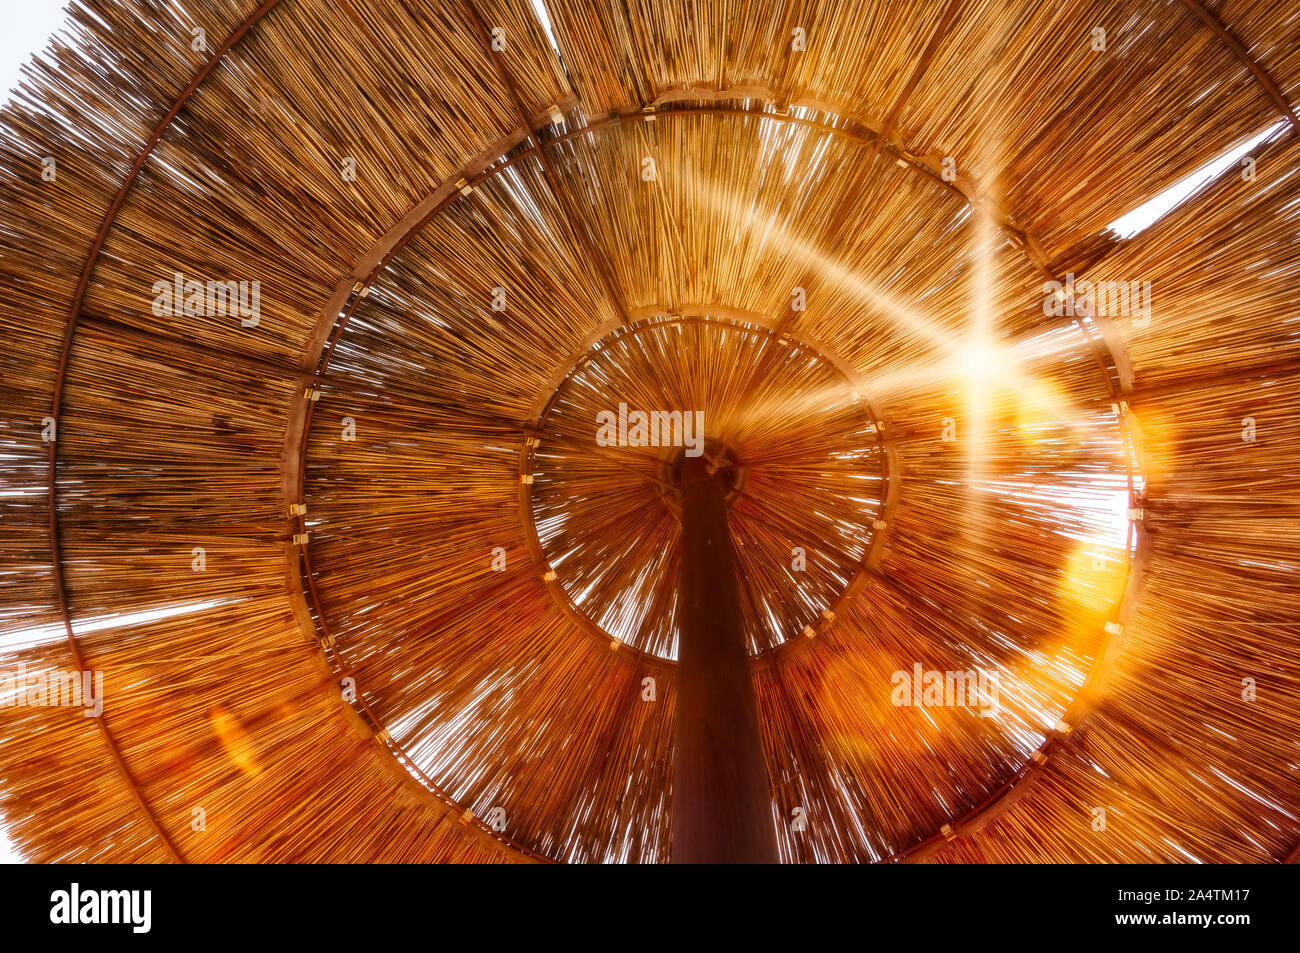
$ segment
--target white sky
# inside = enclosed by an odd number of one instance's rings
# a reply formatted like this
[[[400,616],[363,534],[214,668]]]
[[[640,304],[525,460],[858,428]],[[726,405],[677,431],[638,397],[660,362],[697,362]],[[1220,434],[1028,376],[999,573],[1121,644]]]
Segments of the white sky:
[[[20,67],[31,58],[32,54],[44,47],[47,40],[64,22],[64,0],[4,0],[3,21],[0,31],[0,88],[6,101],[19,80]]]
[[[1141,231],[1176,207],[1231,166],[1237,163],[1258,144],[1278,132],[1288,124],[1284,118],[1276,124],[1253,137],[1244,141],[1172,185],[1142,205],[1111,223],[1109,228],[1124,238],[1129,238]]]

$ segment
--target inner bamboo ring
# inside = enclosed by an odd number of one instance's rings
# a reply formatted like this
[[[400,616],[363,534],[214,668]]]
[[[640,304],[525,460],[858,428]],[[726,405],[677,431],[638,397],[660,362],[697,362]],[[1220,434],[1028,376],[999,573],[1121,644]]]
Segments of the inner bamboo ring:
[[[790,631],[772,631],[758,595],[749,635],[751,656],[775,649],[821,619],[864,570],[885,495],[887,472],[882,430],[860,386],[836,361],[767,327],[728,317],[666,315],[615,329],[593,344],[561,378],[537,419],[528,465],[526,529],[548,568],[551,592],[602,636],[663,659],[675,659],[674,598],[680,514],[677,473],[686,457],[703,456],[728,475],[728,501],[743,569],[750,568],[754,586],[776,586],[801,611]],[[601,540],[610,532],[622,536],[615,554]],[[686,436],[690,441],[664,440],[664,423],[673,437]],[[624,554],[640,566],[620,566]]]

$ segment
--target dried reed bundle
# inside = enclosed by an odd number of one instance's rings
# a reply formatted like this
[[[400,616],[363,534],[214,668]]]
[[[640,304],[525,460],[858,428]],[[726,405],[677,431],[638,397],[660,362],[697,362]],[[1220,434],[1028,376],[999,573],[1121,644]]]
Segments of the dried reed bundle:
[[[0,116],[0,397],[0,673],[103,672],[103,718],[67,706],[0,705],[0,801],[9,835],[32,860],[665,862],[671,839],[678,529],[667,449],[597,446],[595,415],[619,407],[705,412],[711,453],[731,452],[744,473],[731,512],[777,836],[785,861],[1250,861],[1296,856],[1298,639],[1300,338],[1292,312],[1300,190],[1295,125],[1257,149],[1254,179],[1234,168],[1135,239],[1118,239],[1106,224],[1289,111],[1300,83],[1296,21],[1265,0],[1202,6],[1092,0],[1040,9],[1011,2],[666,4],[547,1],[558,52],[527,2],[86,0]],[[1050,316],[1042,283],[1070,272],[1093,281],[1150,281],[1154,302],[1147,320]],[[898,703],[896,676],[915,668],[997,674],[996,710]],[[257,313],[161,308],[157,287],[179,279],[259,283]]]

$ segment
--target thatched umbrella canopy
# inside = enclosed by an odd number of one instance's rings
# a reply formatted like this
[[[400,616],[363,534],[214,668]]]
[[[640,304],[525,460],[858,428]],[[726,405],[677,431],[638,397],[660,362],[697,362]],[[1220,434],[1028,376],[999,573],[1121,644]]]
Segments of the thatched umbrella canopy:
[[[597,445],[595,419],[620,407],[703,412],[709,459],[729,472],[728,521],[779,854],[784,861],[1267,861],[1295,857],[1300,838],[1300,416],[1300,120],[1300,16],[1266,0],[1160,0],[667,3],[567,0],[77,0],[67,32],[33,63],[0,119],[0,394],[0,672],[25,674],[0,686],[0,802],[9,836],[29,859],[111,861],[666,861],[671,840],[682,521],[673,448]],[[996,675],[996,707],[898,704],[895,673],[916,670]],[[1215,158],[1270,129],[1247,155],[1135,236],[1108,226]],[[27,693],[25,686],[81,670],[103,674],[101,717]],[[1149,308],[1073,308],[1088,281],[1150,288]]]

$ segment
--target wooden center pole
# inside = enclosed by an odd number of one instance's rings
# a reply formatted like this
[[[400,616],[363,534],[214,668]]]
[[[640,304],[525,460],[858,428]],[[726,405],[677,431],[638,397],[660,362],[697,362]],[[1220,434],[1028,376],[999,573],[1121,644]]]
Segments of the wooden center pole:
[[[769,784],[759,731],[755,699],[736,576],[734,552],[727,521],[726,487],[721,476],[708,473],[706,457],[685,458],[682,469],[682,556],[679,589],[680,640],[677,679],[672,852],[672,863],[778,863]]]

